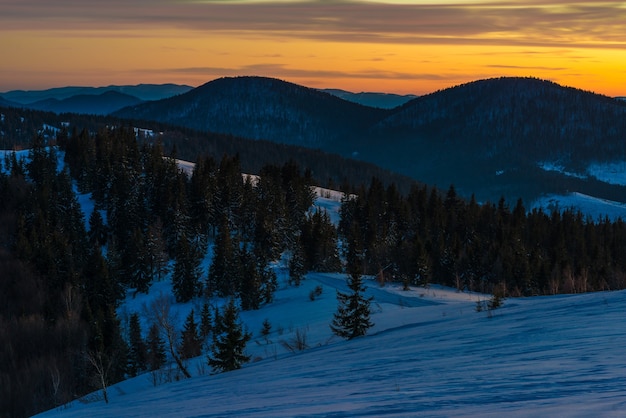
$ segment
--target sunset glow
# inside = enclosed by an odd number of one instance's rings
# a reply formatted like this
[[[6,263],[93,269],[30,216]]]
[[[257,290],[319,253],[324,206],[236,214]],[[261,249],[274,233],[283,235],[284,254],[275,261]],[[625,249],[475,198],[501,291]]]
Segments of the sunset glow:
[[[505,76],[531,76],[612,96],[626,96],[626,2],[586,2],[522,0],[485,1],[333,0],[227,0],[126,0],[96,1],[0,0],[0,91],[19,89],[39,89],[69,85],[93,85],[156,83],[176,83],[196,86],[222,76],[249,75],[270,76],[312,87],[422,94],[477,79]]]

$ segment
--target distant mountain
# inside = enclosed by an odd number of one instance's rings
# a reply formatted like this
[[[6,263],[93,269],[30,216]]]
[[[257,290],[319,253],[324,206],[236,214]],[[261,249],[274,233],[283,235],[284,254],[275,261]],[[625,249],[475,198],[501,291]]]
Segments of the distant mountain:
[[[34,103],[23,105],[22,106],[32,109],[52,112],[57,113],[76,113],[106,115],[127,106],[138,104],[144,102],[135,96],[112,91],[108,91],[98,95],[94,95],[84,94],[72,96],[68,98],[60,100],[52,98],[39,101]]]
[[[370,132],[369,141],[356,144],[355,150],[364,159],[432,184],[443,186],[454,183],[465,195],[475,193],[482,199],[497,200],[499,195],[511,197],[513,193],[528,199],[547,192],[553,188],[581,190],[583,179],[570,176],[566,179],[559,173],[546,173],[537,165],[547,161],[557,162],[569,171],[583,174],[588,165],[595,161],[626,161],[626,102],[532,78],[501,78],[473,82],[417,98],[394,110],[392,114],[377,124]]]
[[[1,97],[0,98],[0,106],[5,107],[19,107],[22,106],[18,103],[7,100]]]
[[[385,93],[365,92],[355,93],[339,89],[323,89],[323,91],[341,98],[345,100],[360,104],[366,106],[387,109],[391,109],[402,105],[419,96],[413,95],[401,95]]]
[[[344,141],[363,132],[369,124],[380,120],[387,115],[388,111],[363,106],[343,100],[328,93],[271,78],[257,77],[235,77],[218,79],[176,97],[129,107],[114,113],[115,116],[133,119],[157,120],[198,130],[230,134],[253,139],[264,139],[276,142],[332,150],[342,149]]]
[[[138,85],[130,85],[118,86],[114,85],[103,87],[63,87],[44,90],[36,90],[32,91],[16,90],[3,93],[0,93],[0,98],[23,104],[28,104],[49,99],[63,100],[78,95],[99,95],[111,91],[133,96],[138,98],[143,101],[158,100],[170,97],[187,92],[194,87],[185,85],[167,84],[158,85],[156,84],[140,84]]]

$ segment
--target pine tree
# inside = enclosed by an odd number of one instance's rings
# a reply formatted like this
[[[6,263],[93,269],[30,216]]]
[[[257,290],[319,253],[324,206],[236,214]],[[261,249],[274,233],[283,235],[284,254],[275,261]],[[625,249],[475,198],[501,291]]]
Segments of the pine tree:
[[[130,376],[135,376],[140,372],[146,369],[148,362],[148,351],[147,346],[141,335],[141,329],[138,314],[134,313],[130,316],[129,323],[129,342],[128,365],[128,372]]]
[[[161,220],[157,218],[157,221],[149,226],[147,231],[146,238],[147,254],[149,259],[150,271],[153,278],[155,275],[159,282],[163,276],[168,273],[168,255],[167,255],[165,242],[163,236],[163,228]]]
[[[373,324],[370,319],[370,303],[372,299],[364,297],[365,287],[363,283],[361,274],[362,258],[362,252],[360,242],[356,234],[352,234],[348,242],[347,267],[349,273],[348,286],[353,293],[348,294],[337,291],[338,309],[334,316],[331,326],[333,333],[342,338],[349,339],[365,335],[367,331]]]
[[[102,216],[98,210],[94,210],[90,216],[89,221],[89,226],[88,239],[90,244],[102,246],[106,244],[107,238],[107,229],[104,224]]]
[[[166,362],[165,342],[160,334],[159,328],[157,324],[153,324],[150,328],[147,338],[147,364],[150,371],[154,371],[160,369]]]
[[[181,337],[182,341],[180,349],[180,355],[182,359],[187,359],[199,356],[201,354],[202,340],[198,332],[198,328],[194,316],[194,310],[192,309],[187,317]]]
[[[216,321],[211,349],[211,353],[208,358],[208,363],[216,372],[223,372],[238,369],[245,363],[249,361],[250,357],[244,354],[245,346],[252,336],[244,330],[239,320],[238,311],[232,298],[229,303],[224,309],[223,313]]]
[[[200,282],[201,271],[200,266],[200,257],[197,250],[183,233],[180,239],[177,251],[174,269],[172,276],[173,291],[178,302],[188,302],[194,297],[200,294],[201,285]]]
[[[269,334],[270,336],[272,326],[269,320],[269,319],[266,318],[263,322],[262,325],[261,334],[267,341]]]
[[[260,290],[263,302],[267,304],[271,303],[273,300],[275,292],[278,286],[276,273],[267,262],[268,261],[262,259],[258,261],[258,267],[260,282]]]
[[[331,326],[333,333],[342,338],[349,339],[365,335],[367,331],[373,324],[370,319],[370,303],[373,298],[365,298],[363,294],[365,290],[360,274],[352,274],[349,278],[348,285],[352,292],[351,294],[337,292],[338,305],[338,309],[334,316]]]
[[[297,287],[299,287],[306,273],[305,260],[304,251],[300,239],[298,238],[295,243],[293,252],[290,260],[289,261],[289,283],[293,284]]]
[[[234,296],[236,291],[239,287],[239,283],[235,281],[237,268],[235,266],[235,246],[232,240],[227,218],[223,215],[215,242],[213,259],[209,269],[207,285],[209,295],[214,292],[221,297]]]
[[[239,268],[241,272],[241,283],[239,291],[239,294],[241,302],[241,308],[244,310],[254,310],[259,309],[262,300],[261,285],[261,279],[255,256],[244,246],[239,252]]]
[[[208,337],[211,333],[213,328],[212,319],[210,308],[208,303],[206,301],[203,305],[201,313],[199,334],[202,341],[204,342]]]

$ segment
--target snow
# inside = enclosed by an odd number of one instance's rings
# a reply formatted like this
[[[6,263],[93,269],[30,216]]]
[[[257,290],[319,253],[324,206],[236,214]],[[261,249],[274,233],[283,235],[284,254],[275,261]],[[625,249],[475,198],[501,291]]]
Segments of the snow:
[[[504,307],[492,312],[475,312],[476,302],[487,296],[435,286],[405,290],[396,285],[381,287],[371,279],[367,281],[369,294],[374,296],[372,320],[376,323],[368,336],[350,341],[341,340],[331,334],[329,324],[336,309],[335,289],[344,289],[345,275],[311,273],[299,288],[282,285],[276,296],[276,302],[257,311],[243,312],[242,319],[254,336],[247,349],[254,361],[233,372],[211,375],[202,356],[197,358],[192,379],[152,386],[149,375],[142,375],[109,388],[110,404],[105,404],[97,392],[66,407],[48,411],[39,417],[126,417],[227,416],[270,417],[455,416],[462,417],[591,416],[620,417],[626,409],[626,359],[623,354],[626,338],[624,311],[625,291],[504,300]],[[280,343],[294,338],[296,329],[305,334],[310,348],[293,354]],[[267,318],[273,326],[267,341],[259,335],[262,321]],[[317,300],[310,301],[307,294],[318,284],[325,290]],[[156,285],[162,291],[168,287],[165,281]],[[188,310],[192,304],[177,306]]]
[[[626,185],[626,161],[621,162],[603,163],[598,163],[592,164],[587,168],[587,172],[601,181],[611,184]]]
[[[332,335],[329,325],[337,308],[336,291],[346,291],[346,275],[310,273],[299,288],[288,286],[285,265],[277,264],[276,269],[280,285],[273,302],[256,311],[241,312],[241,319],[253,336],[246,349],[252,360],[240,370],[212,375],[204,355],[187,362],[193,378],[154,384],[149,372],[109,387],[109,404],[104,402],[100,393],[95,392],[67,405],[42,413],[39,417],[225,417],[353,417],[376,416],[403,417],[502,417],[558,416],[579,417],[623,417],[626,410],[626,317],[624,309],[626,291],[509,299],[498,310],[477,312],[476,305],[490,296],[435,286],[404,289],[392,283],[382,287],[369,276],[366,281],[368,295],[373,297],[371,318],[375,324],[367,336],[349,342]],[[156,298],[164,295],[170,299],[175,320],[180,329],[190,309],[200,312],[203,299],[177,305],[171,296],[170,278],[152,284],[149,294],[128,294],[118,311],[123,326],[132,312],[140,313],[144,334],[149,326],[145,308]],[[341,197],[319,190],[316,204],[336,217]],[[307,349],[294,352],[286,347],[298,334],[306,337]],[[260,336],[261,325],[267,319],[273,328],[267,338]],[[570,198],[598,204],[597,199],[574,193]],[[86,211],[93,209],[86,194],[78,198]],[[308,295],[319,285],[323,293],[312,301]],[[225,301],[213,299],[209,303],[219,306]],[[205,259],[202,266],[205,273],[209,262]],[[163,374],[176,367],[170,364]],[[17,158],[28,156],[25,150]]]
[[[561,165],[555,162],[549,162],[545,161],[547,162],[542,162],[538,163],[538,166],[545,171],[555,171],[570,177],[585,179],[588,177],[586,175],[573,172],[565,170],[564,166]]]
[[[532,203],[531,208],[541,208],[550,210],[558,207],[561,209],[575,208],[575,210],[580,210],[585,216],[589,216],[595,221],[601,218],[607,217],[612,220],[616,220],[619,218],[626,220],[626,204],[609,200],[597,198],[576,192],[563,195],[552,194],[541,197]]]

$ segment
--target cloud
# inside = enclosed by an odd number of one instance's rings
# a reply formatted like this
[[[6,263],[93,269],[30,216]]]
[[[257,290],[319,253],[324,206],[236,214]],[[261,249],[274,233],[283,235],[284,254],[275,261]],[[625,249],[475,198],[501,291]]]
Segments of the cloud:
[[[343,79],[348,78],[361,79],[416,80],[442,80],[447,77],[442,74],[408,73],[410,72],[392,71],[360,70],[352,72],[348,74],[344,71],[322,70],[315,70],[292,68],[282,64],[276,64],[258,63],[260,64],[247,65],[236,67],[213,67],[209,66],[199,67],[188,67],[155,69],[145,69],[137,70],[143,73],[157,72],[167,74],[180,74],[210,76],[226,76],[230,75],[245,76],[260,76],[267,75],[272,77],[285,78],[290,78]]]
[[[512,45],[545,46],[562,46],[574,43],[580,47],[624,48],[626,41],[626,8],[623,2],[572,2],[561,0],[493,1],[455,2],[391,1],[347,1],[332,0],[282,1],[131,0],[110,0],[106,2],[98,0],[19,0],[2,6],[0,25],[4,30],[38,29],[49,30],[92,29],[100,31],[111,31],[147,28],[160,28],[229,33],[235,36],[252,32],[259,36],[297,38],[327,41],[370,43]]]

